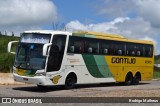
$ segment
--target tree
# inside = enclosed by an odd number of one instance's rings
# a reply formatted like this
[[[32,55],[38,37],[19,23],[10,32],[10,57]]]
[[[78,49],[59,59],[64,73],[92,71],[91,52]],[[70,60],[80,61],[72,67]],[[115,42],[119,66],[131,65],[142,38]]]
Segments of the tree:
[[[7,36],[7,31],[5,31],[5,35]]]
[[[14,37],[14,33],[12,31],[12,37]]]
[[[0,32],[0,36],[2,36],[1,30]]]

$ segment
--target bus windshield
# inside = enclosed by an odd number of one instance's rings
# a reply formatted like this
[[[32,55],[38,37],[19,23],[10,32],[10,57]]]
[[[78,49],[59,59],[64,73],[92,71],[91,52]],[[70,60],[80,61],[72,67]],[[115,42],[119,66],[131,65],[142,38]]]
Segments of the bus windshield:
[[[17,49],[17,53],[15,57],[15,61],[14,65],[15,67],[23,69],[36,70],[44,69],[45,65],[45,58],[42,54],[43,49],[43,45],[50,42],[51,34],[34,33],[23,33],[21,36],[20,43],[18,45]]]
[[[15,59],[15,61],[14,66],[18,68],[27,69],[33,70],[44,69],[45,65],[45,58],[42,54],[43,44],[26,43],[25,43],[20,43],[18,44],[17,53]]]
[[[17,54],[16,54],[14,66],[18,68],[28,69],[33,70],[44,69],[45,62],[45,58],[42,54],[43,44],[39,44],[27,43],[19,43],[17,50]]]

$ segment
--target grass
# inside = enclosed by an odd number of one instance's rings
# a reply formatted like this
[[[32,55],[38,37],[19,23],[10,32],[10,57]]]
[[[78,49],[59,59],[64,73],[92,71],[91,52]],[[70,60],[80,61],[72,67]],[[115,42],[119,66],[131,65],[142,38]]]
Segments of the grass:
[[[156,59],[158,60],[155,60],[155,64],[160,64],[160,59]]]
[[[160,68],[154,67],[153,78],[154,79],[160,79]]]
[[[160,77],[160,71],[154,71],[153,75],[153,79],[159,79]]]

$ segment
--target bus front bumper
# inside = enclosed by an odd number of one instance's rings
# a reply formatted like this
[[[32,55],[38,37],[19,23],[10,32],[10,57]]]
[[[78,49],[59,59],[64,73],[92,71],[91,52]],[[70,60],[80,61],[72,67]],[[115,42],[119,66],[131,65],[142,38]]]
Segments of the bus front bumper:
[[[46,76],[36,76],[32,77],[26,76],[21,76],[15,73],[13,73],[13,77],[15,81],[20,82],[28,83],[32,84],[43,85],[53,85],[52,81]]]

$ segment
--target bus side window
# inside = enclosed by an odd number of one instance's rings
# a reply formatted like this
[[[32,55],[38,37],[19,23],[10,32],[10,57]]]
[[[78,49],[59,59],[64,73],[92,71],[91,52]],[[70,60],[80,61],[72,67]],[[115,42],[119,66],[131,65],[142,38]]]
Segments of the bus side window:
[[[111,47],[112,49],[111,44],[111,42],[107,40],[108,41],[102,41],[104,40],[100,41],[101,45],[101,52],[100,50],[101,54],[105,55],[109,55],[111,52]]]
[[[70,36],[69,40],[68,51],[66,52],[71,53],[77,53],[77,54],[85,52],[84,51],[84,44],[81,37]]]
[[[145,48],[145,57],[152,57],[153,46],[151,45],[146,45]]]
[[[70,53],[74,53],[74,46],[73,37],[70,36],[69,39],[68,47],[67,52]]]
[[[136,52],[137,50],[136,55],[138,56],[142,56],[143,58],[143,49],[144,51],[143,46],[142,44],[137,44],[136,47]]]
[[[126,55],[129,56],[135,56],[136,54],[136,47],[134,43],[126,43],[126,52],[127,50]]]
[[[108,54],[108,49],[104,49],[103,53],[106,54]]]
[[[94,54],[99,54],[99,44],[97,40],[92,38],[86,38],[85,41],[85,53]]]
[[[88,53],[92,53],[92,48],[90,46],[88,49]]]
[[[137,51],[137,56],[141,56],[141,52],[139,51]]]
[[[118,50],[118,55],[122,55],[122,50]]]
[[[82,41],[81,40],[79,49],[80,53],[83,53],[84,51],[84,42]]]
[[[124,55],[124,50],[125,44],[123,42],[115,41],[114,42],[114,47],[113,45],[114,49],[114,55]]]
[[[126,55],[129,55],[129,51],[127,49],[126,51]]]
[[[75,47],[74,46],[70,46],[70,51],[73,52],[75,51]]]
[[[48,58],[47,68],[47,72],[55,71],[59,71],[62,63],[64,53],[66,40],[66,35],[54,35],[53,38],[52,42],[53,46],[52,44],[50,51],[49,55],[50,54]]]
[[[131,51],[131,55],[134,56],[135,55],[135,51]]]

